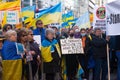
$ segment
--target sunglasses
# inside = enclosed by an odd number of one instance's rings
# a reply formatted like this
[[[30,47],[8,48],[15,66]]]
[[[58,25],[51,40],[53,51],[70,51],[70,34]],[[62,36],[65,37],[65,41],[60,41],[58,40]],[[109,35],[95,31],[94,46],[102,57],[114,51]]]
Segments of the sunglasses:
[[[32,36],[35,34],[28,34]]]
[[[22,35],[22,37],[28,36],[26,35]]]
[[[44,24],[42,23],[38,23],[38,25]]]

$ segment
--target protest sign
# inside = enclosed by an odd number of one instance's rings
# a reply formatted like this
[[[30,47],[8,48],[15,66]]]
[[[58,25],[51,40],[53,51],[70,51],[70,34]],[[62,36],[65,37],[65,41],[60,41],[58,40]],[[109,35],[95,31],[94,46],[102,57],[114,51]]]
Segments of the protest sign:
[[[119,5],[120,1],[115,1],[110,3],[109,2],[106,6],[106,10],[107,14],[106,13],[107,21],[106,19],[107,27],[107,32],[106,30],[107,34],[108,35],[112,36],[115,35],[120,35],[120,12],[119,7],[120,9],[120,3]]]
[[[33,37],[35,41],[36,43],[37,41],[37,45],[38,43],[40,47],[41,45],[41,35],[34,35]]]
[[[61,46],[62,54],[84,54],[83,48],[82,45],[82,40],[80,39],[61,39]]]
[[[106,31],[106,14],[105,16],[106,12],[106,8],[103,6],[99,7],[95,6],[94,11],[93,15],[94,14],[93,26],[94,28],[97,27],[101,28],[103,31]]]
[[[23,44],[19,43],[16,43],[17,54],[20,55],[24,54],[24,48]]]
[[[6,11],[7,17],[7,19],[6,23],[9,24],[18,24],[19,22],[19,12],[17,11]],[[0,22],[2,22],[4,15],[4,11],[0,11]]]

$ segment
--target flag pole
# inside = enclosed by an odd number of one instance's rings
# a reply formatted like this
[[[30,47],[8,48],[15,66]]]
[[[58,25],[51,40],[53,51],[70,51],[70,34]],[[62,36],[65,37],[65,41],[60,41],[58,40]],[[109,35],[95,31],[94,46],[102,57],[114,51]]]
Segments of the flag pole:
[[[108,80],[110,80],[110,66],[109,53],[109,47],[107,43],[107,58],[108,70]]]

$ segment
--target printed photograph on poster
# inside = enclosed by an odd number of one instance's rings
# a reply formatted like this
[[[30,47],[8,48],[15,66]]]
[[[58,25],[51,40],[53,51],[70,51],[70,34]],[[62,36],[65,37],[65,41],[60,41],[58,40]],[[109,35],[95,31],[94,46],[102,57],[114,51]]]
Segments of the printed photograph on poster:
[[[24,48],[23,44],[19,43],[16,43],[17,54],[20,55],[24,54]]]

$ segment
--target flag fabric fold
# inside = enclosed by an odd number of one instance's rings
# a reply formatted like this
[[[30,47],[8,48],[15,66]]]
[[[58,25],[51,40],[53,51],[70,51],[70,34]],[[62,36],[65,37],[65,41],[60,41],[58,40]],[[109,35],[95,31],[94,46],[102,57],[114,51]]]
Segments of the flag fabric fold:
[[[8,11],[13,10],[20,10],[20,1],[22,0],[17,0],[19,1],[7,2],[1,2],[0,5],[0,11],[1,11],[10,10]]]

